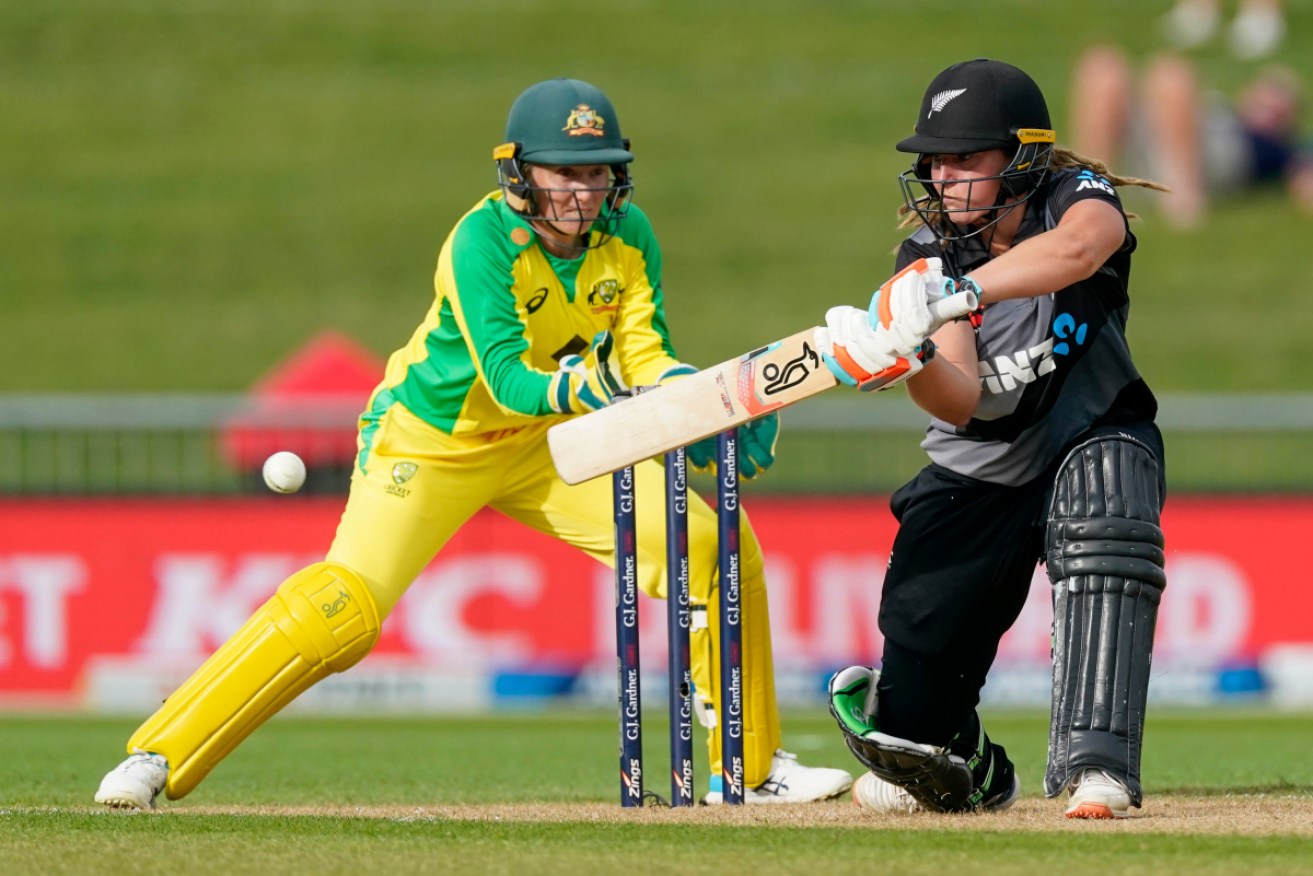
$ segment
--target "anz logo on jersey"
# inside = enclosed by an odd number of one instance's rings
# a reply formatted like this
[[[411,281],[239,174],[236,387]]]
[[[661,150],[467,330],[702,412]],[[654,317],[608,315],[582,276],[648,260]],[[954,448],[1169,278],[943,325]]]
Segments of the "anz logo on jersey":
[[[1077,178],[1079,181],[1076,191],[1078,192],[1088,189],[1096,189],[1104,192],[1110,195],[1116,195],[1113,186],[1103,177],[1088,169],[1083,169],[1078,173]]]
[[[1063,313],[1056,316],[1052,324],[1053,338],[1047,338],[1039,344],[1017,352],[994,357],[992,361],[982,360],[978,362],[979,376],[985,391],[994,395],[1006,394],[1026,385],[1054,371],[1057,367],[1056,356],[1069,356],[1072,350],[1072,343],[1081,347],[1087,338],[1088,324],[1078,323],[1070,313]]]
[[[1055,370],[1056,365],[1053,359],[1054,343],[1051,337],[1027,349],[994,357],[992,361],[982,360],[978,362],[979,375],[984,391],[994,395],[1009,393]]]

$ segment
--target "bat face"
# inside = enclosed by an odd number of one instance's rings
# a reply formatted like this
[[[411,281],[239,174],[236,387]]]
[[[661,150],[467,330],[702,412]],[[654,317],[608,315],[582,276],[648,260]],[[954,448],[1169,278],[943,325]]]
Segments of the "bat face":
[[[568,483],[577,483],[694,442],[736,426],[835,386],[837,382],[814,347],[813,329],[809,329],[671,383],[646,391],[608,407],[555,425],[548,432],[549,447],[559,475]]]
[[[752,417],[759,416],[798,399],[790,397],[792,391],[805,384],[815,371],[826,369],[808,334],[799,344],[787,342],[797,339],[796,335],[746,354],[741,358],[736,385],[739,401]]]

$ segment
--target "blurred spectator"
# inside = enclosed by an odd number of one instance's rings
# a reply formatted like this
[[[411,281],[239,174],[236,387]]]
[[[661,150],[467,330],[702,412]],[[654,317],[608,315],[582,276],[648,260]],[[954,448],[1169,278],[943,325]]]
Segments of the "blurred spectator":
[[[1302,87],[1296,75],[1287,68],[1273,66],[1260,71],[1231,102],[1218,93],[1202,91],[1190,63],[1173,55],[1160,55],[1149,63],[1138,86],[1126,55],[1115,47],[1099,46],[1088,50],[1076,63],[1070,107],[1073,144],[1078,151],[1110,162],[1121,158],[1129,171],[1165,182],[1173,191],[1160,201],[1171,223],[1187,228],[1200,222],[1211,198],[1273,183],[1283,184],[1301,207],[1313,212],[1313,155],[1300,140],[1299,122]]]
[[[1281,0],[1240,0],[1229,30],[1228,41],[1232,53],[1238,58],[1251,60],[1269,56],[1279,46],[1285,34],[1285,17]],[[1209,42],[1219,30],[1221,15],[1219,0],[1177,0],[1163,20],[1164,33],[1180,49],[1196,48]]]

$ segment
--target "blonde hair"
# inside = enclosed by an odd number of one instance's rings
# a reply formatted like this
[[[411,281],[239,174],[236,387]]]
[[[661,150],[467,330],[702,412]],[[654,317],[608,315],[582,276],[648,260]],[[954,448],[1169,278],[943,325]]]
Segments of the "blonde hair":
[[[1120,175],[1112,171],[1105,162],[1062,147],[1053,147],[1048,168],[1050,172],[1074,168],[1087,169],[1103,177],[1114,187],[1129,186],[1141,187],[1160,192],[1169,192],[1169,188],[1158,182],[1137,177]],[[923,219],[911,205],[905,203],[898,208],[899,228],[906,228],[914,225]],[[942,209],[942,203],[928,194],[916,200],[916,204],[932,211]],[[941,214],[931,213],[930,220],[933,224],[943,220]],[[1136,214],[1127,211],[1127,219],[1138,218]]]

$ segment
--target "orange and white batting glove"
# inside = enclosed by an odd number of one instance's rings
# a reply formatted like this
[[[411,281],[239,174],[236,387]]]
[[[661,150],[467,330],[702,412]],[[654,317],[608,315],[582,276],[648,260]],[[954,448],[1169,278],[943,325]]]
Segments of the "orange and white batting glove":
[[[815,340],[827,366],[840,382],[867,391],[887,389],[908,379],[919,371],[934,349],[926,339],[947,321],[936,315],[930,306],[953,292],[952,283],[944,279],[940,258],[918,259],[900,271],[875,292],[866,311],[846,306],[831,308],[826,315],[826,326],[817,330]]]
[[[891,335],[882,327],[871,329],[867,311],[848,306],[838,306],[826,312],[826,326],[815,329],[814,340],[825,364],[841,383],[869,392],[891,388],[916,374],[923,365],[919,350],[910,355],[900,355],[895,352]]]
[[[871,329],[883,328],[889,335],[893,351],[898,355],[909,356],[919,349],[923,341],[944,325],[947,320],[937,318],[929,305],[948,296],[954,291],[951,281],[946,283],[940,258],[922,258],[908,265],[883,284],[873,295],[868,310]]]

